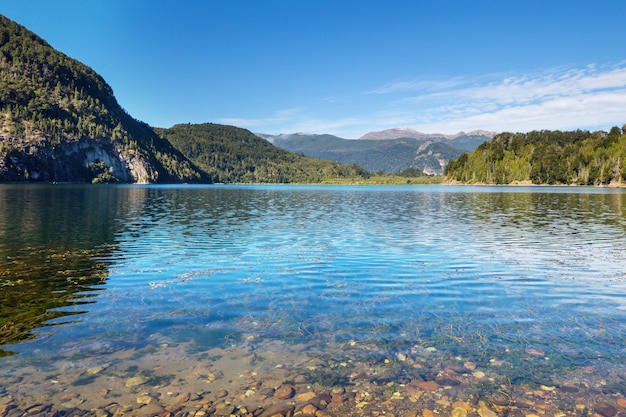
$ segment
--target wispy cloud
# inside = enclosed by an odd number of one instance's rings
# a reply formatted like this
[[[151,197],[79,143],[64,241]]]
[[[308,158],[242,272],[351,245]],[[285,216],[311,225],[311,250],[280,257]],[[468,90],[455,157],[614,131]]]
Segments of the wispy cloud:
[[[398,127],[407,127],[426,132],[454,133],[479,129],[498,131],[527,131],[541,129],[608,129],[614,125],[622,125],[626,120],[626,62],[611,66],[589,65],[581,68],[561,67],[520,74],[490,74],[472,77],[454,77],[447,79],[419,79],[394,81],[352,96],[336,96],[342,98],[321,97],[302,106],[277,111],[264,118],[238,118],[222,119],[218,122],[245,127],[256,132],[271,133],[291,133],[296,132],[329,133],[348,138],[356,138],[370,131]]]
[[[329,133],[342,134],[348,131],[355,126],[363,126],[364,122],[357,118],[345,117],[347,118],[327,119],[312,116],[312,113],[307,109],[303,107],[287,109],[277,111],[266,118],[223,118],[218,120],[219,123],[228,124],[244,127],[258,133],[267,133],[272,134],[301,132],[314,133]]]
[[[626,64],[622,64],[610,67],[588,66],[584,68],[555,68],[529,74],[494,74],[486,76],[428,83],[423,80],[385,85],[366,94],[394,95],[386,104],[385,117],[404,115],[407,124],[424,130],[428,129],[452,131],[456,129],[463,130],[481,129],[500,130],[568,129],[605,126],[626,121],[626,113],[623,109],[626,104]]]
[[[468,80],[458,77],[454,78],[441,80],[431,80],[419,79],[394,81],[365,92],[365,94],[378,94],[403,93],[421,91],[427,92],[432,91],[439,91],[446,90],[460,86],[466,83]]]
[[[306,110],[304,107],[295,107],[293,108],[283,109],[275,112],[271,115],[265,118],[224,118],[218,119],[218,123],[231,124],[237,126],[242,126],[252,130],[269,125],[278,125],[286,123],[296,118]]]

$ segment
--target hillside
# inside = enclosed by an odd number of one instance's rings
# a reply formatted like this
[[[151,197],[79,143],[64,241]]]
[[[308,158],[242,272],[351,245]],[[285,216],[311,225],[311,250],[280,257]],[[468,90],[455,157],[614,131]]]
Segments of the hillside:
[[[336,178],[365,178],[370,174],[357,165],[346,165],[335,162],[310,158],[281,149],[246,130],[236,127],[208,123],[204,124],[179,124],[167,129],[155,129],[159,136],[170,142],[191,161],[206,172],[213,182],[232,183],[317,183]]]
[[[453,182],[470,183],[503,184],[518,183],[592,185],[620,185],[626,183],[626,125],[621,129],[615,126],[608,132],[598,131],[594,132],[580,131],[563,132],[559,131],[534,131],[527,133],[503,133],[496,135],[492,141],[482,145],[472,153],[465,154],[448,164],[446,171],[446,179]]]
[[[158,137],[149,126],[132,118],[118,104],[109,85],[89,67],[55,50],[45,41],[27,29],[0,15],[0,182],[14,181],[131,182],[191,182],[208,181],[207,177],[166,141]]]
[[[481,144],[492,139],[496,133],[483,130],[479,130],[468,132],[459,132],[455,134],[425,133],[406,128],[396,128],[380,131],[370,132],[362,136],[359,140],[390,140],[402,138],[410,138],[420,140],[426,140],[436,142],[442,142],[462,150],[470,152],[475,150]]]
[[[391,173],[398,173],[410,168],[416,168],[428,174],[443,174],[444,168],[448,161],[459,157],[465,151],[453,147],[445,143],[428,140],[420,140],[409,138],[402,138],[390,140],[356,140],[344,139],[329,135],[316,135],[295,134],[276,136],[266,135],[276,146],[292,152],[297,152],[312,157],[333,160],[344,163],[356,164],[372,172],[383,171]]]

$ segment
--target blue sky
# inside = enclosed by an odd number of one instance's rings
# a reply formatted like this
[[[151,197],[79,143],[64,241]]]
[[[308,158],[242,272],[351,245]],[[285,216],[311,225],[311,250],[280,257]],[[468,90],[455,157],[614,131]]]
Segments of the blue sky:
[[[455,133],[462,130],[525,131],[544,129],[608,129],[626,124],[626,0],[520,0],[448,0],[378,1],[304,0],[0,0],[0,13],[34,31],[57,49],[95,69],[111,85],[120,104],[134,117],[160,128],[180,123],[219,123],[236,125],[259,133],[327,133],[354,139],[372,131],[402,127],[430,133]]]

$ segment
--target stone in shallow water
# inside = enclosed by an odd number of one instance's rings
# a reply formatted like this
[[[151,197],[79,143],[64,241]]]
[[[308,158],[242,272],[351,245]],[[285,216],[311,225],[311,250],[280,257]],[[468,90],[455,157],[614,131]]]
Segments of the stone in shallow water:
[[[415,399],[417,400],[423,395],[423,391],[416,387],[415,386],[407,385],[405,389],[407,393],[410,397]]]
[[[235,410],[235,406],[228,404],[223,403],[217,405],[214,414],[217,416],[230,416]]]
[[[469,361],[468,361],[464,363],[464,368],[468,370],[473,371],[476,369],[476,363]]]
[[[265,388],[260,391],[260,394],[265,397],[269,397],[273,396],[275,391],[274,388]]]
[[[457,407],[452,410],[451,417],[466,417],[468,413],[466,409],[463,407]]]
[[[421,381],[416,385],[420,388],[426,391],[435,391],[439,388],[439,384],[433,381]]]
[[[438,383],[443,386],[456,386],[460,385],[460,382],[456,380],[449,378],[442,378],[437,380]]]
[[[452,405],[453,409],[458,407],[463,408],[467,411],[469,412],[473,411],[473,410],[472,406],[465,402],[461,400],[458,400],[452,403]]]
[[[75,399],[79,397],[80,395],[77,393],[64,393],[60,398],[59,400],[62,402],[67,402]]]
[[[315,392],[311,391],[307,392],[296,395],[296,400],[300,402],[306,402],[310,401],[314,398],[318,396],[317,395]]]
[[[158,404],[152,403],[140,408],[140,409],[136,411],[141,415],[144,416],[155,416],[164,412],[164,409],[160,406]]]
[[[181,404],[185,403],[190,400],[190,394],[185,392],[178,395],[174,400],[176,403]]]
[[[577,387],[569,385],[562,385],[561,387],[560,385],[560,390],[567,393],[575,393],[579,391],[579,390]]]
[[[339,404],[347,401],[347,399],[345,395],[333,395],[331,401],[331,403],[335,404]]]
[[[149,395],[141,395],[137,397],[136,402],[139,404],[149,404],[158,403],[158,400],[155,398]]]
[[[96,366],[95,366],[88,369],[87,372],[90,375],[94,375],[99,373],[106,369],[106,366],[100,365]]]
[[[125,383],[126,387],[132,387],[141,385],[146,383],[150,381],[150,379],[145,377],[140,376],[136,376],[136,377],[129,378]]]
[[[274,393],[274,397],[276,398],[285,400],[293,397],[295,393],[295,390],[293,386],[289,385],[283,385],[277,389]]]
[[[497,417],[497,413],[492,410],[485,405],[486,404],[481,404],[481,405],[477,412],[480,416],[481,417]]]
[[[315,414],[318,410],[318,408],[311,404],[306,404],[300,411],[304,414],[315,415]]]
[[[287,415],[295,409],[289,405],[275,404],[277,405],[272,405],[266,408],[260,413],[258,417],[270,417],[276,415]]]
[[[617,412],[617,408],[607,402],[600,402],[595,405],[594,410],[597,413],[604,417],[614,417]]]

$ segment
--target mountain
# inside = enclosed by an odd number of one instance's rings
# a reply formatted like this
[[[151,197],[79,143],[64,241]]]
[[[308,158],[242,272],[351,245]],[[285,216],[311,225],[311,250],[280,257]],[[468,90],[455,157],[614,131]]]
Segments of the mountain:
[[[466,133],[460,132],[451,135],[436,133],[432,134],[420,132],[412,129],[404,128],[396,128],[380,131],[370,132],[362,136],[359,140],[387,140],[403,138],[411,138],[421,140],[428,140],[447,143],[452,146],[469,152],[473,151],[481,144],[492,139],[496,133],[483,130],[477,130]]]
[[[278,135],[256,134],[269,140],[276,146],[292,152],[297,152],[312,157],[333,160],[343,163],[359,165],[369,171],[374,172],[382,170],[391,173],[399,173],[408,168],[417,168],[429,175],[438,174],[443,174],[445,166],[449,160],[458,158],[464,151],[453,147],[446,143],[429,140],[419,140],[411,138],[404,138],[384,140],[357,140],[345,139],[330,135],[311,135],[299,133]]]
[[[608,132],[599,131],[593,132],[579,130],[567,132],[542,130],[525,133],[502,133],[495,136],[491,142],[485,142],[472,153],[465,154],[448,164],[446,171],[447,180],[451,182],[466,183],[504,184],[517,183],[589,185],[621,185],[626,183],[626,124],[622,128],[614,127]]]
[[[29,181],[60,182],[199,183],[222,182],[317,182],[332,178],[360,179],[370,174],[361,168],[328,161],[318,161],[296,154],[291,154],[242,129],[212,124],[194,125],[177,125],[168,129],[153,128],[133,118],[120,107],[110,86],[92,69],[52,48],[46,41],[6,17],[0,16],[0,182]]]
[[[228,183],[318,183],[333,178],[350,178],[354,179],[366,177],[370,174],[358,166],[311,158],[276,147],[266,140],[253,134],[247,130],[236,127],[209,123],[203,124],[179,124],[167,129],[155,129],[156,133],[163,139],[168,141],[191,161],[205,171],[213,182]]]
[[[47,42],[22,26],[0,15],[0,182],[14,181],[129,182],[147,183],[156,182],[195,182],[208,181],[208,177],[191,163],[167,141],[162,139],[147,125],[134,119],[123,110],[117,102],[110,86],[92,69],[52,48]]]

